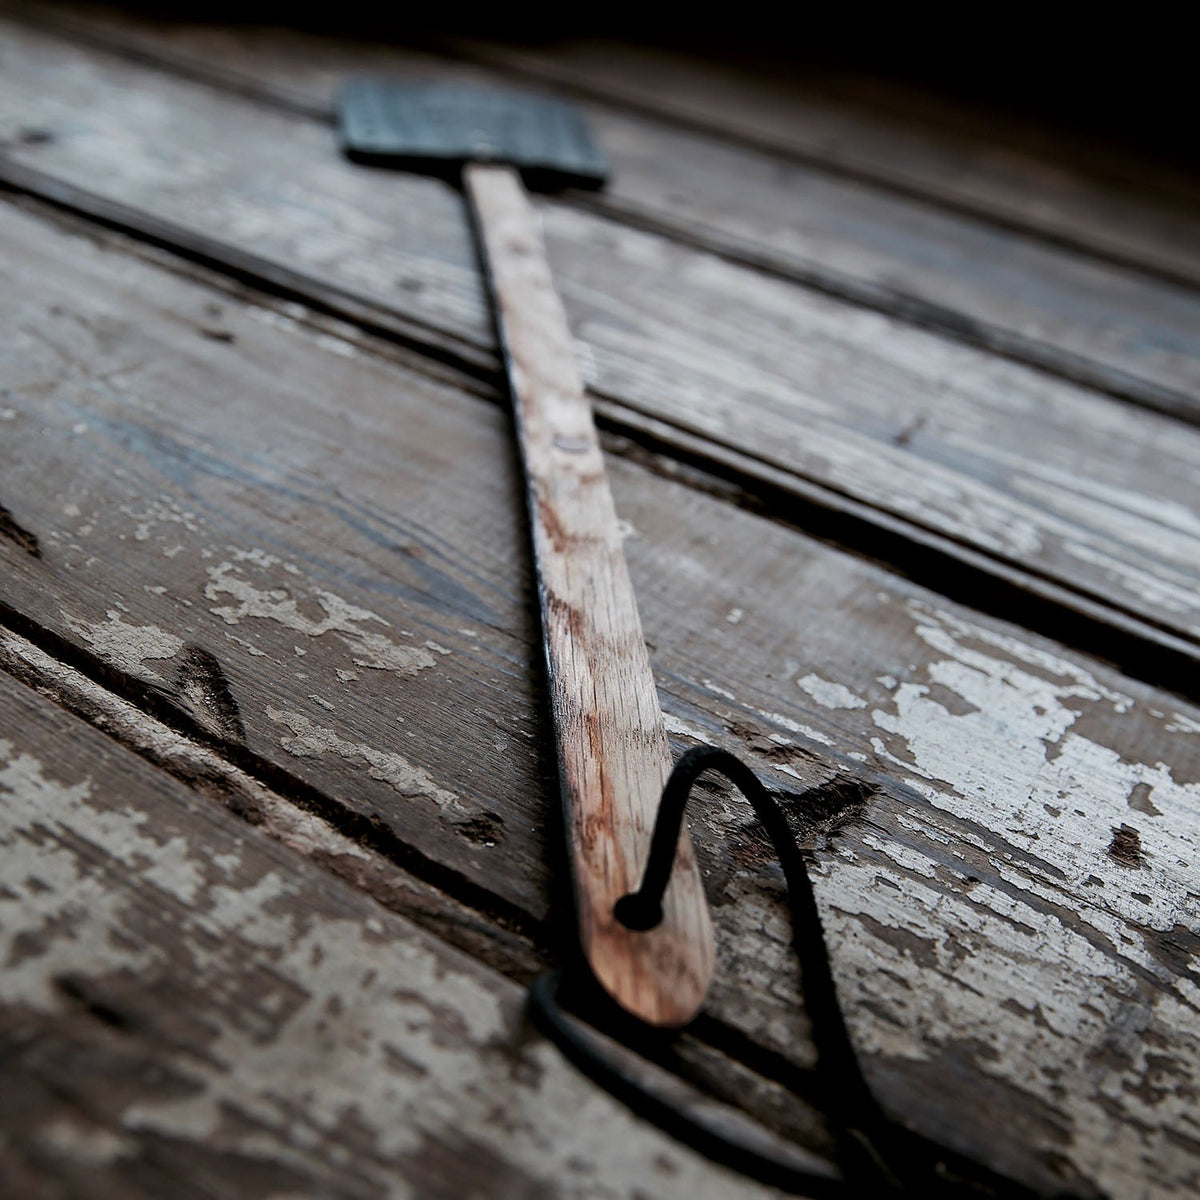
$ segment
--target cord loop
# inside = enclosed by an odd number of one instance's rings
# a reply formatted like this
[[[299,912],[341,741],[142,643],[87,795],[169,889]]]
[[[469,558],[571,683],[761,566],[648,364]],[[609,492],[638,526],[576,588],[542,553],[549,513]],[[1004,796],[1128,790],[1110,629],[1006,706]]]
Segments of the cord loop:
[[[716,747],[695,747],[679,758],[665,786],[640,887],[617,902],[613,915],[630,929],[647,930],[662,920],[662,900],[671,875],[687,802],[697,778],[708,769],[721,773],[745,795],[773,845],[786,879],[794,943],[801,970],[803,993],[817,1051],[817,1071],[825,1091],[827,1116],[837,1135],[842,1178],[821,1171],[817,1166],[747,1141],[686,1112],[630,1075],[560,1006],[561,972],[548,972],[535,981],[530,994],[530,1010],[537,1025],[577,1067],[640,1116],[712,1159],[781,1190],[832,1200],[849,1200],[853,1197],[1031,1196],[1027,1189],[920,1138],[886,1118],[863,1076],[838,1000],[825,935],[807,867],[807,855],[796,842],[783,809],[749,767],[734,755]],[[602,998],[595,1001],[611,1031],[642,1042],[655,1034]]]

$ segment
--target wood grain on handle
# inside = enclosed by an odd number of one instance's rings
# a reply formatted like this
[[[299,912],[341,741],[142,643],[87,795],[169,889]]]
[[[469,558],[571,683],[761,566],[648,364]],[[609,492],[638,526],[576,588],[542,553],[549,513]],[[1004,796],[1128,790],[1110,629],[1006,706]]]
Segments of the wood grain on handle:
[[[647,932],[629,931],[612,916],[615,902],[638,885],[660,796],[672,762],[596,430],[562,306],[552,284],[537,219],[517,173],[506,167],[469,165],[464,173],[495,295],[527,483],[551,698],[583,950],[599,982],[624,1008],[651,1024],[678,1027],[692,1018],[702,1003],[715,965],[711,923],[690,840],[682,837],[660,925]]]

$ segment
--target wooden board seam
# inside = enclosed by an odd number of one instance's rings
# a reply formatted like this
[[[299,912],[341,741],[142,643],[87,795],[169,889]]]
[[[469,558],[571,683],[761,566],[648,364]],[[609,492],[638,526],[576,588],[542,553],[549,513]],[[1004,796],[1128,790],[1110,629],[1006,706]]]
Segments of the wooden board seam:
[[[946,341],[988,351],[993,355],[1115,399],[1200,427],[1200,402],[1192,394],[1162,386],[1119,369],[989,323],[914,294],[822,267],[815,262],[777,261],[716,231],[676,229],[668,222],[629,203],[618,203],[585,194],[565,196],[560,202],[580,210],[718,257],[726,262],[887,317],[904,324],[927,331]]]
[[[511,920],[471,904],[451,892],[416,875],[369,846],[344,834],[328,817],[264,782],[253,772],[235,762],[227,747],[186,722],[178,711],[135,701],[125,679],[112,672],[88,672],[41,646],[54,640],[32,626],[36,640],[15,631],[16,621],[0,624],[0,670],[40,693],[72,715],[198,793],[207,796],[239,820],[262,830],[390,909],[425,925],[446,941],[448,932],[465,932],[469,922],[485,923],[495,940],[503,965],[487,958],[476,946],[453,944],[522,983],[547,964],[542,941]],[[444,907],[453,907],[458,919],[432,923],[422,918],[428,911],[405,902],[414,886],[423,888]]]
[[[1042,621],[1064,645],[1110,660],[1131,676],[1192,699],[1200,695],[1200,646],[1108,601],[856,499],[796,471],[784,471],[755,456],[707,437],[701,438],[613,396],[592,389],[599,429],[634,443],[658,473],[675,477],[662,460],[678,462],[722,483],[718,494],[771,519],[826,539],[844,549],[884,563],[896,571],[990,615],[1010,618],[1033,629]],[[471,393],[492,403],[503,403],[500,372],[400,334],[380,319],[380,309],[306,278],[270,269],[258,274],[244,258],[216,244],[192,249],[171,240],[168,226],[148,234],[141,223],[141,216],[69,186],[41,179],[39,173],[12,163],[0,152],[0,186],[15,196],[29,197],[42,217],[61,214],[72,220],[95,225],[205,270],[207,287],[224,277],[283,301],[298,302],[349,326],[362,335],[355,343],[363,350],[381,358],[384,345],[397,345],[414,356],[405,363],[432,378],[444,378],[432,368],[442,366],[470,381]],[[1004,585],[1006,605],[998,605],[997,579]],[[688,486],[713,489],[692,474]],[[1030,604],[1025,616],[1017,615],[1022,599]],[[177,269],[176,263],[155,261],[166,269]]]
[[[229,827],[235,845],[245,843],[250,854],[260,833],[283,849],[272,855],[285,874],[311,875],[319,889],[322,871],[334,877],[331,894],[343,886],[359,893],[361,909],[368,915],[373,904],[404,919],[433,940],[521,987],[543,966],[528,943],[479,918],[439,892],[413,890],[415,880],[392,871],[390,880],[377,873],[370,886],[358,875],[378,866],[371,856],[219,759],[6,630],[0,629],[0,683],[9,680],[6,696],[37,692],[41,709],[69,714],[61,726],[79,723],[92,741],[96,732],[115,741],[114,760],[136,755],[133,778],[154,781],[155,770],[166,775],[167,790],[179,795],[178,782],[199,799],[199,814],[210,800],[236,819]],[[832,1146],[818,1112],[797,1098],[780,1121],[779,1103],[787,1103],[781,1088],[691,1034],[683,1034],[676,1055],[653,1062],[634,1049],[610,1047],[631,1074],[668,1091],[685,1105],[713,1115],[718,1124],[733,1120],[754,1141],[774,1142],[783,1154],[829,1170]],[[65,1021],[49,1031],[48,1048],[76,1017],[94,1020],[125,1037],[153,1036],[156,1026],[129,1019],[137,1005],[124,1004],[125,993],[90,978],[86,968],[78,972],[62,970],[46,979],[57,1000],[66,1000]],[[505,942],[500,960],[481,952],[484,936]],[[219,813],[199,829],[225,834]],[[79,1113],[89,1120],[101,1117],[101,1109],[84,1106]],[[534,1035],[522,1029],[517,1032],[517,1049]],[[208,785],[224,784],[232,793],[215,795]],[[16,742],[27,729],[11,728],[10,739]],[[20,1050],[8,1066],[21,1072]],[[256,827],[258,833],[240,832],[241,821]],[[137,802],[133,798],[128,815],[137,821]],[[200,844],[192,849],[198,859],[207,852]],[[0,1153],[0,1177],[6,1178],[4,1158]],[[353,1017],[345,1027],[355,1036]],[[744,1089],[754,1092],[748,1104]]]
[[[854,163],[836,155],[807,151],[741,130],[736,134],[673,108],[657,106],[619,95],[602,85],[591,85],[581,80],[488,54],[474,43],[458,39],[433,39],[421,47],[426,51],[495,71],[514,79],[542,85],[552,85],[561,92],[705,136],[745,146],[767,156],[809,167],[958,215],[977,220],[1125,269],[1133,270],[1171,284],[1192,289],[1200,288],[1200,275],[1171,268],[1168,264],[1120,251],[1100,241],[1025,220],[1012,211],[940,193],[882,169]]]
[[[954,343],[974,347],[1119,400],[1200,426],[1200,403],[1188,392],[1176,390],[975,318],[912,293],[880,285],[809,262],[778,262],[715,232],[678,226],[660,216],[608,198],[567,192],[555,197],[555,202],[711,254],[730,263],[886,316]],[[99,29],[17,4],[7,12],[27,25],[73,40],[130,62],[242,97],[264,108],[332,126],[334,116],[332,106],[313,103],[280,88],[163,51],[150,51],[130,44]],[[825,159],[755,147],[763,153],[810,166],[1057,246],[1066,251],[1192,290],[1200,289],[1200,280],[1086,244],[948,201],[918,189],[891,186],[885,179],[841,170]],[[560,88],[617,109],[628,109],[660,122],[665,120],[690,128],[692,123],[588,89],[558,82]],[[526,78],[522,70],[456,49],[453,44],[431,44],[422,48],[447,60],[476,63],[504,75]],[[700,124],[698,131],[710,137],[729,137]],[[453,337],[430,326],[430,333]],[[533,80],[546,82],[534,71]]]
[[[779,468],[712,439],[700,437],[597,393],[597,422],[602,431],[632,443],[628,451],[606,442],[606,451],[627,456],[655,473],[709,493],[774,522],[867,559],[980,612],[1044,633],[1076,650],[1107,660],[1130,676],[1188,699],[1200,698],[1200,645],[1127,609],[911,521],[903,520],[818,482]]]
[[[219,262],[192,255],[170,243],[146,237],[117,220],[94,216],[82,208],[57,201],[8,183],[2,176],[6,163],[0,152],[0,204],[10,204],[70,234],[97,239],[170,274],[226,296],[237,303],[272,309],[282,318],[311,330],[316,336],[329,335],[354,344],[356,351],[496,404],[506,403],[503,378],[499,365],[493,373],[449,354],[445,358],[426,352],[425,343],[410,344],[367,316],[357,318],[335,298],[325,302],[321,295],[293,290],[247,271],[231,270]]]
[[[299,809],[317,817],[337,833],[492,920],[535,943],[544,933],[523,909],[477,884],[450,866],[433,859],[407,843],[383,824],[353,811],[292,772],[248,749],[244,743],[215,735],[179,707],[166,690],[137,679],[47,628],[0,599],[0,625],[35,646],[39,651],[137,707],[168,728],[223,759],[230,767]]]
[[[475,44],[452,38],[424,36],[405,43],[432,58],[478,66],[503,78],[553,86],[565,94],[724,142],[749,147],[766,156],[806,166],[1004,229],[1178,286],[1200,289],[1200,275],[1176,269],[1159,260],[1120,251],[1101,241],[1028,220],[1026,214],[947,195],[881,169],[857,165],[837,156],[782,145],[769,138],[756,138],[744,131],[737,134],[674,109],[643,103],[611,90],[482,52]],[[0,10],[30,26],[103,50],[138,64],[162,70],[278,108],[317,120],[330,120],[330,109],[285,90],[160,49],[151,51],[134,45],[94,23],[75,19],[70,13],[48,11],[25,0],[2,0]]]
[[[55,640],[41,631],[35,640],[15,631],[16,622],[0,623],[0,672],[17,680],[132,753],[339,879],[488,967],[525,986],[548,965],[556,936],[539,921],[508,919],[422,876],[372,847],[345,834],[334,821],[267,783],[234,759],[228,747],[206,737],[203,730],[186,728],[177,711],[153,712],[150,705],[135,702],[112,672],[90,672],[38,644]],[[821,1091],[815,1072],[797,1065],[703,1012],[680,1037],[680,1053],[657,1064],[692,1086],[705,1087],[721,1104],[735,1105],[741,1096],[705,1073],[705,1063],[716,1056],[757,1077],[790,1093],[798,1107],[821,1106]],[[751,1118],[784,1139],[789,1135],[769,1115],[751,1112]]]
[[[59,180],[14,162],[0,150],[0,192],[33,198],[57,210],[89,221],[261,290],[280,299],[302,303],[328,315],[338,317],[423,356],[488,384],[499,378],[499,361],[494,351],[417,318],[410,318],[362,301],[344,289],[325,284],[291,268],[202,236],[197,237],[173,224]]]

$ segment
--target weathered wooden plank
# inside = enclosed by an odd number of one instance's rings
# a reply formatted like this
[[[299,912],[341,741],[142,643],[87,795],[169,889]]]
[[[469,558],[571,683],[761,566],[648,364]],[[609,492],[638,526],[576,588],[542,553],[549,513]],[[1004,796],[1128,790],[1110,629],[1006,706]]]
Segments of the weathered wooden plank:
[[[610,189],[588,206],[927,326],[1088,384],[1194,420],[1200,416],[1195,397],[1200,368],[1200,304],[1192,291],[1057,245],[1070,231],[1099,229],[1097,250],[1115,241],[1152,242],[1154,265],[1200,263],[1200,195],[1193,192],[1189,211],[1154,204],[1153,169],[1137,174],[1127,162],[1125,188],[1070,175],[1060,146],[1047,162],[991,166],[989,138],[961,139],[960,161],[941,197],[962,177],[982,195],[993,195],[994,173],[1007,181],[1006,223],[997,224],[805,163],[779,161],[779,156],[600,105],[591,116],[617,168]],[[349,72],[371,70],[476,77],[483,72],[412,51],[293,35],[134,21],[112,14],[80,21],[68,5],[65,24],[87,36],[258,95],[274,96],[307,112],[325,115],[333,89]],[[496,46],[482,55],[490,61],[530,69],[539,61],[548,77],[582,82],[589,72],[603,74],[604,55],[568,45],[562,61]],[[626,81],[634,97],[664,94],[661,77],[646,64],[628,71],[627,52],[616,50],[615,71],[600,91],[617,100]],[[890,138],[864,121],[841,132],[842,141],[907,147],[920,123],[912,118]],[[1052,245],[1012,229],[1015,214],[1055,213]],[[768,129],[808,127],[796,112],[790,124],[779,117],[804,101],[778,82]],[[740,102],[724,97],[733,113],[754,102],[756,88],[742,86]],[[703,93],[704,64],[693,64],[692,91]],[[665,68],[687,73],[687,61],[665,55]]]
[[[225,304],[132,261],[70,237],[53,260],[8,258],[19,285],[5,294],[32,301],[6,381],[12,405],[4,440],[5,497],[15,529],[39,530],[40,557],[21,551],[7,575],[3,599],[127,679],[142,702],[162,702],[311,804],[327,793],[344,809],[340,827],[456,887],[484,891],[477,904],[500,914],[547,915],[549,871],[563,871],[559,832],[546,806],[555,767],[539,735],[540,651],[515,452],[505,414],[405,372],[395,374],[335,337],[307,338],[295,320],[274,310]],[[84,446],[90,481],[47,493],[43,480]],[[21,224],[15,243],[31,248],[38,224],[9,211]]]
[[[7,159],[21,161],[23,147],[57,144],[72,168],[59,174],[65,184],[89,175],[99,197],[144,211],[154,225],[152,233],[203,253],[228,247],[240,255],[237,264],[280,280],[331,288],[351,304],[357,295],[372,296],[381,288],[405,296],[391,322],[401,336],[442,338],[461,355],[490,344],[491,333],[475,253],[461,208],[442,183],[415,176],[370,174],[365,185],[361,170],[339,161],[328,128],[235,101],[224,104],[206,89],[121,65],[119,60],[72,52],[70,45],[4,19],[2,47],[6,85],[0,131]],[[365,245],[377,240],[411,251],[407,269],[399,274],[373,272],[365,258],[355,267],[328,272],[334,262],[343,262],[347,240]],[[358,202],[363,190],[380,195],[386,215],[379,225]],[[105,184],[109,157],[126,159],[130,172]],[[248,115],[255,132],[250,139],[232,133]],[[318,169],[296,176],[297,152]],[[54,89],[39,89],[37,81],[55,77]],[[104,108],[108,114],[95,124],[92,120]]]
[[[553,40],[535,46],[464,40],[449,45],[472,60],[706,130],[783,155],[1017,229],[1034,231],[1055,242],[1193,283],[1200,282],[1200,193],[1193,178],[1158,162],[1054,131],[1013,116],[944,101],[883,80],[764,68],[620,42],[596,39]]]
[[[464,175],[494,296],[513,402],[514,423],[523,464],[539,596],[548,684],[582,949],[598,981],[623,1007],[650,1024],[677,1027],[691,1022],[704,1002],[714,968],[712,927],[690,840],[683,832],[664,899],[662,920],[651,930],[632,930],[616,919],[616,906],[641,883],[660,797],[671,771],[672,759],[597,432],[565,314],[551,279],[536,214],[516,170],[505,165],[467,164]]]
[[[670,733],[738,748],[778,784],[811,791],[796,807],[818,844],[818,890],[850,1027],[886,1106],[916,1129],[1033,1185],[1160,1197],[1195,1186],[1200,1157],[1192,1093],[1200,1057],[1195,958],[1200,928],[1192,863],[1200,792],[1196,708],[706,494],[618,458],[610,471]],[[544,914],[552,804],[538,750],[537,649],[511,440],[500,411],[390,365],[276,310],[236,305],[126,256],[5,209],[9,352],[3,364],[2,502],[21,537],[4,539],[3,603],[38,627],[38,636],[179,722],[188,718],[226,754],[308,797],[314,792],[369,822],[373,837],[501,908]],[[714,1021],[799,1066],[811,1061],[775,870],[735,799],[715,790],[694,811],[694,842],[715,909],[720,964],[710,1009]]]
[[[508,923],[495,920],[401,868],[378,852],[340,832],[326,820],[283,797],[215,749],[187,737],[10,630],[0,627],[0,668],[182,782],[189,789],[367,894],[375,901],[519,983],[527,984],[550,965],[539,945],[552,931],[534,929],[534,941]],[[781,1085],[756,1073],[687,1030],[676,1036],[666,1060],[674,1071],[705,1094],[763,1120],[776,1135],[775,1150],[799,1165],[820,1170],[833,1145],[819,1109]],[[631,1058],[626,1066],[656,1089],[672,1091],[687,1105],[695,1103],[687,1086],[681,1090]],[[733,1113],[712,1107],[711,1100],[702,1103],[711,1118],[728,1128]],[[772,1141],[761,1127],[745,1133]]]
[[[630,423],[682,429],[743,452],[747,470],[780,471],[817,483],[830,504],[845,496],[965,547],[1022,569],[1035,592],[1045,580],[1128,613],[1153,640],[1154,624],[1191,640],[1197,635],[1197,526],[1188,501],[1200,456],[1200,433],[960,346],[579,211],[553,206],[545,211],[552,262],[583,354],[587,383],[621,405]],[[0,110],[9,131],[8,170],[48,171],[82,205],[121,206],[122,218],[236,264],[252,257],[261,270],[358,318],[367,309],[377,324],[413,328],[414,317],[475,352],[492,353],[486,310],[460,199],[433,181],[348,167],[336,159],[323,128],[10,26],[22,53],[0,80]],[[38,88],[35,80],[53,69],[55,89]]]
[[[0,669],[88,723],[150,763],[176,777],[182,784],[291,850],[306,857],[372,897],[376,902],[410,919],[471,956],[517,980],[527,982],[548,965],[526,931],[495,919],[402,869],[372,847],[343,833],[322,815],[280,795],[220,750],[186,735],[5,627],[0,626]]]
[[[528,1028],[521,989],[259,834],[0,673],[0,989],[4,1138],[0,1146],[0,1180],[7,1195],[183,1197],[288,1195],[391,1196],[624,1196],[767,1195],[667,1139],[601,1093]]]

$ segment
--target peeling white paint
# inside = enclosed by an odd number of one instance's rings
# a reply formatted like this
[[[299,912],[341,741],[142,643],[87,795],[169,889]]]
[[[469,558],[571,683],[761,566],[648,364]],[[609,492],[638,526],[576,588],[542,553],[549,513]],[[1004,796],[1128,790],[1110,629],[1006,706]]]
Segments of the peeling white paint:
[[[1189,732],[1195,717],[1169,718],[1066,657],[946,610],[910,601],[905,606],[917,635],[932,651],[881,703],[863,712],[878,759],[932,805],[894,813],[894,832],[859,831],[856,849],[835,846],[836,862],[817,884],[838,948],[834,963],[856,1040],[868,1054],[919,1062],[967,1045],[974,1068],[1060,1112],[1069,1141],[1044,1147],[1093,1173],[1112,1195],[1143,1195],[1146,1162],[1155,1162],[1155,1178],[1190,1179],[1196,1167],[1172,1135],[1200,1136],[1193,1098],[1200,1079],[1200,1006],[1186,976],[1165,964],[1152,936],[1179,926],[1200,933],[1194,862],[1200,819],[1200,784],[1177,780],[1170,764],[1130,754],[1134,740],[1110,737],[1128,720],[1142,731]],[[1110,854],[1113,833],[1120,826],[1138,830],[1141,866]],[[969,883],[965,864],[958,889],[944,857],[985,862]],[[1118,1122],[1111,1116],[1113,1099],[1133,1118]],[[1153,1076],[1146,1098],[1128,1092]],[[1161,980],[1161,991],[1147,990],[1144,975]]]
[[[856,709],[866,707],[867,702],[843,684],[827,680],[815,674],[810,673],[797,680],[797,686],[819,704],[829,709]]]
[[[431,654],[422,648],[401,645],[379,634],[371,632],[360,632],[352,644],[352,660],[355,665],[366,668],[391,671],[404,675],[415,675],[435,665],[436,661]]]
[[[427,648],[401,644],[373,629],[364,626],[389,624],[384,618],[369,610],[352,604],[336,594],[325,590],[315,590],[312,595],[320,615],[307,613],[301,603],[288,589],[278,587],[262,588],[246,577],[243,564],[248,562],[267,569],[278,564],[276,560],[259,552],[259,557],[244,552],[241,564],[229,561],[207,568],[208,581],[204,594],[211,603],[227,598],[233,603],[213,604],[209,611],[231,626],[255,620],[271,621],[314,640],[331,634],[346,644],[354,665],[413,676],[435,665],[436,660]]]
[[[152,948],[137,946],[110,947],[104,939],[89,942],[88,926],[115,916],[121,904],[98,871],[89,871],[76,850],[63,844],[60,825],[66,813],[75,835],[134,870],[157,861],[158,843],[139,831],[137,815],[94,810],[88,803],[93,786],[87,777],[68,784],[58,779],[41,761],[0,737],[0,856],[7,858],[4,874],[5,894],[0,894],[0,959],[5,965],[0,974],[0,1001],[52,1009],[60,1002],[53,989],[53,978],[80,965],[117,963],[141,971],[154,956]],[[35,955],[22,947],[22,933],[39,929],[56,918],[62,927],[57,936],[46,940]]]
[[[136,541],[146,541],[156,534],[159,525],[179,526],[194,534],[202,530],[202,519],[194,512],[184,508],[166,494],[145,502],[139,509],[129,505],[122,505],[119,511],[136,521],[134,537]]]
[[[62,615],[69,627],[78,635],[103,659],[133,675],[162,681],[163,676],[146,663],[174,658],[184,646],[184,640],[155,625],[133,625],[125,622],[118,609],[109,609],[104,622],[93,622],[66,612]]]
[[[953,790],[921,789],[935,805],[969,815],[1053,864],[1078,886],[1090,874],[1108,883],[1102,903],[1119,906],[1130,919],[1171,925],[1195,881],[1169,864],[1194,854],[1194,832],[1200,817],[1200,784],[1176,782],[1167,764],[1131,761],[1073,728],[1085,711],[1105,710],[1122,717],[1134,706],[1131,697],[1101,684],[1081,666],[943,611],[912,607],[920,637],[946,656],[926,664],[927,679],[958,699],[967,712],[950,711],[925,684],[905,683],[892,694],[890,707],[872,710],[874,725],[891,736],[884,751],[891,760]],[[1137,828],[1144,854],[1157,856],[1152,910],[1136,909],[1128,894],[1145,889],[1130,880],[1128,870],[1107,853],[1115,825]],[[1134,795],[1159,812],[1154,817],[1129,805]]]
[[[268,706],[266,712],[270,720],[289,729],[291,734],[282,738],[280,744],[286,752],[297,757],[314,759],[331,754],[353,764],[366,767],[371,778],[387,783],[403,796],[429,799],[444,807],[464,808],[456,794],[439,787],[425,771],[401,755],[342,738],[335,731],[317,725],[302,714]]]
[[[690,738],[700,742],[708,742],[708,736],[700,728],[669,713],[663,712],[663,718],[666,731],[670,734]]]
[[[752,710],[770,722],[799,735],[823,745],[834,746],[834,739],[824,732],[798,722],[782,714],[763,709],[756,709]]]
[[[312,815],[278,797],[211,750],[174,731],[71,668],[59,662],[10,631],[0,630],[0,654],[34,673],[43,686],[69,698],[70,703],[94,714],[93,721],[127,744],[135,746],[147,759],[174,771],[223,780],[231,792],[245,797],[262,814],[264,830],[299,852],[307,854],[317,850],[340,857],[369,858],[369,853]],[[227,872],[237,864],[227,856],[216,856],[210,860],[219,870]]]
[[[97,871],[92,848],[122,863],[157,862],[164,845],[147,831],[170,822],[173,799],[150,799],[151,813],[106,807],[85,780],[55,780],[37,759],[0,741],[0,876],[9,884],[36,879],[17,899],[0,893],[0,999],[28,1010],[57,1014],[64,1003],[53,978],[149,980],[169,969],[180,1008],[182,1033],[155,1045],[163,1072],[186,1078],[188,1087],[140,1096],[136,1084],[111,1097],[118,1131],[95,1130],[67,1116],[54,1119],[37,1130],[38,1146],[64,1160],[97,1169],[139,1149],[139,1135],[194,1139],[262,1159],[339,1171],[350,1167],[379,1194],[403,1200],[415,1194],[404,1180],[404,1158],[455,1132],[566,1200],[631,1199],[650,1188],[665,1200],[684,1200],[714,1189],[724,1196],[765,1200],[767,1192],[680,1148],[581,1077],[555,1049],[524,1027],[521,989],[348,890],[280,858],[249,836],[244,849],[214,824],[218,854],[196,846],[192,866],[202,880],[202,894],[160,921],[160,936],[145,937],[157,890],[140,870]],[[355,1139],[347,1146],[346,1124],[354,1123]]]

